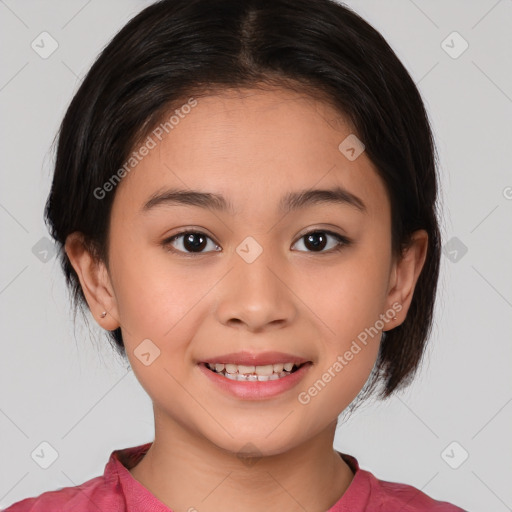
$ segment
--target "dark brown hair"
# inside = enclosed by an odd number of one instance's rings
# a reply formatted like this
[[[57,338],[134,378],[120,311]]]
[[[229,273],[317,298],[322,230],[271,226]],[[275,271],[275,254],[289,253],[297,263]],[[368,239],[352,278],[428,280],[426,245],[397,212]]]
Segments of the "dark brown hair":
[[[437,189],[436,151],[424,104],[412,79],[391,48],[378,32],[349,8],[330,0],[162,0],[146,8],[125,25],[102,52],[88,73],[68,108],[59,131],[53,184],[46,204],[45,217],[51,234],[60,248],[60,260],[75,306],[85,313],[86,302],[78,279],[63,248],[67,236],[76,231],[82,232],[90,248],[108,266],[108,229],[115,189],[100,200],[94,193],[123,165],[136,143],[152,130],[167,112],[182,104],[184,99],[208,94],[224,88],[287,87],[329,102],[349,121],[385,184],[391,201],[393,254],[399,255],[416,229],[426,229],[429,241],[425,265],[419,277],[407,317],[400,326],[383,333],[378,360],[364,390],[368,395],[379,381],[383,386],[380,397],[385,398],[411,381],[423,356],[431,328],[440,261],[440,235],[436,211]],[[119,328],[109,333],[112,344],[121,355],[125,355],[122,333]]]

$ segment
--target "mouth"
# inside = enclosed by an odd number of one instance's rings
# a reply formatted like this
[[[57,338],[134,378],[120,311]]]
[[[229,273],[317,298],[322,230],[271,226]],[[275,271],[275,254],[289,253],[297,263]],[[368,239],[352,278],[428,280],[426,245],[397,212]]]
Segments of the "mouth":
[[[294,373],[307,363],[285,362],[287,363],[278,363],[262,365],[242,365],[226,363],[204,363],[207,369],[230,380],[253,382],[261,382],[277,380],[284,378]]]
[[[260,400],[273,398],[289,392],[298,385],[310,371],[313,361],[301,357],[295,354],[273,351],[261,352],[242,351],[233,353],[210,357],[198,363],[198,367],[201,372],[216,389],[229,396],[244,400]]]

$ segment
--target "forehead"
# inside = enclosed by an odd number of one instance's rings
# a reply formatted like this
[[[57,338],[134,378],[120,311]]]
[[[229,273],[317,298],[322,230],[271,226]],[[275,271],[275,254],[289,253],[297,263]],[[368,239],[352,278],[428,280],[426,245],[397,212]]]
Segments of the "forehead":
[[[375,168],[364,152],[354,160],[349,160],[338,146],[349,137],[354,137],[353,129],[340,112],[322,101],[286,89],[250,90],[225,90],[215,95],[198,97],[196,107],[181,110],[181,115],[175,116],[173,125],[167,124],[167,131],[160,128],[160,138],[153,131],[149,135],[155,145],[122,181],[117,190],[114,204],[140,211],[151,196],[168,188],[192,189],[215,193],[226,197],[237,214],[250,210],[252,214],[273,208],[277,211],[284,193],[299,190],[341,186],[359,197],[364,197],[371,215],[373,208],[381,212],[387,206],[387,195],[384,185]],[[170,112],[163,123],[174,113]]]

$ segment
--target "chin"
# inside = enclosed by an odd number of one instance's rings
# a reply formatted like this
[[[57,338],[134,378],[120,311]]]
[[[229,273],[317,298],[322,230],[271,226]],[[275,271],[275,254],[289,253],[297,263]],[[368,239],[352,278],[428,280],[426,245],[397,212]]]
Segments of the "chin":
[[[289,451],[305,440],[297,440],[293,434],[282,431],[278,433],[274,432],[269,435],[268,428],[260,429],[258,433],[251,431],[243,434],[239,429],[233,439],[228,435],[222,436],[222,439],[209,437],[209,440],[218,448],[228,453],[236,456],[242,460],[247,459],[257,459],[264,457],[280,455]]]

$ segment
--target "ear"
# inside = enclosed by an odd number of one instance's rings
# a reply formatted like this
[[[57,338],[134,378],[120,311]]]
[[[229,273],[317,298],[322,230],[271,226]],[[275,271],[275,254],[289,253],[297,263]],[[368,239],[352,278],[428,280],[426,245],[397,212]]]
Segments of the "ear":
[[[99,325],[109,331],[114,330],[120,326],[118,311],[114,291],[105,264],[97,259],[88,249],[85,243],[83,234],[79,232],[75,232],[66,237],[65,251],[73,267],[77,274],[84,294],[91,312]],[[100,315],[106,310],[107,314],[103,319]]]
[[[416,284],[426,259],[428,244],[428,233],[424,230],[418,230],[413,233],[411,242],[408,248],[402,253],[402,257],[393,264],[392,277],[390,280],[390,288],[388,292],[387,303],[389,308],[395,309],[396,313],[396,320],[389,320],[388,328],[383,331],[389,330],[399,325],[404,321],[411,303]],[[403,307],[399,310],[391,307],[397,303]]]

